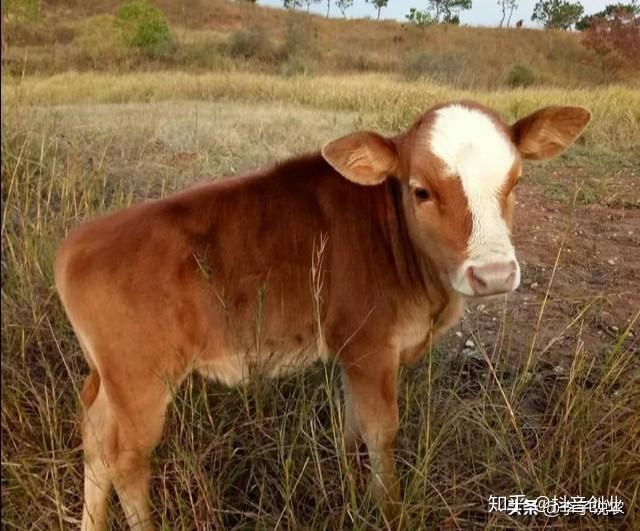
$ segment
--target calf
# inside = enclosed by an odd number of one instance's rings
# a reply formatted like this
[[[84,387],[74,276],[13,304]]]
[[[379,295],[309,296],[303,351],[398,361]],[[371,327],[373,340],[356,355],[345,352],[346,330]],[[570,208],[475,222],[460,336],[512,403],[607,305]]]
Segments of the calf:
[[[521,275],[510,239],[514,189],[522,172],[522,158],[545,159],[557,155],[575,140],[590,120],[590,112],[580,107],[546,107],[508,126],[494,112],[471,102],[440,104],[424,113],[407,132],[389,139],[373,132],[357,132],[328,143],[320,153],[289,160],[247,176],[210,183],[166,198],[135,205],[73,229],[60,248],[55,263],[56,287],[91,370],[81,394],[85,410],[82,432],[85,460],[83,529],[104,528],[109,492],[115,486],[131,528],[151,528],[149,504],[150,454],[162,435],[166,409],[172,393],[193,369],[230,386],[243,384],[254,374],[274,376],[333,356],[341,366],[345,402],[345,443],[351,449],[363,439],[371,458],[373,487],[391,516],[400,494],[392,453],[398,424],[397,379],[399,366],[415,359],[461,317],[465,297],[496,295],[516,289]]]

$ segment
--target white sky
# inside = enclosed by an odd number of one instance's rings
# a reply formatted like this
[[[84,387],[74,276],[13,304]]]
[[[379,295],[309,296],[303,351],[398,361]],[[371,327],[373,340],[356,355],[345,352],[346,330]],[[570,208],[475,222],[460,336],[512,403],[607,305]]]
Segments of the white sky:
[[[461,12],[461,24],[478,25],[497,26],[501,16],[496,0],[473,0],[473,9]],[[394,19],[405,21],[405,16],[412,6],[421,9],[427,5],[426,0],[389,0],[388,7],[382,10],[381,18]],[[519,0],[519,8],[513,14],[512,23],[520,19],[524,19],[524,25],[531,27],[536,25],[530,20],[536,0]],[[347,13],[349,17],[360,18],[369,16],[375,18],[375,8],[363,0],[354,0],[353,7],[349,9]],[[580,0],[585,9],[585,15],[603,10],[607,3],[616,3],[612,0]],[[326,14],[326,0],[321,1],[310,9],[315,13]],[[282,7],[282,0],[258,0],[258,4],[278,7]],[[335,4],[335,0],[332,0],[331,12],[332,16],[342,16]]]

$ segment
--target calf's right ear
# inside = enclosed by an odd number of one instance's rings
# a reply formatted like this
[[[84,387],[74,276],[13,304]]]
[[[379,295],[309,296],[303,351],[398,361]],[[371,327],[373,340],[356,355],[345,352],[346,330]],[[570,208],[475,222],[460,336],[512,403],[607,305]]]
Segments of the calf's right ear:
[[[350,181],[363,185],[375,185],[381,183],[391,174],[395,172],[398,164],[398,155],[395,144],[390,140],[376,133],[365,131],[361,131],[340,138],[330,142],[322,148],[322,154],[324,158],[333,168]]]

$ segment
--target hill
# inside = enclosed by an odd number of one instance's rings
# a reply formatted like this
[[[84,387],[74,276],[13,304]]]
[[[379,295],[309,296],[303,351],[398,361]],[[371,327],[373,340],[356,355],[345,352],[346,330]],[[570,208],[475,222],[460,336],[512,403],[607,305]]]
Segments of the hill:
[[[494,88],[535,84],[565,87],[587,87],[618,82],[637,83],[638,73],[611,69],[605,62],[582,45],[580,33],[526,29],[504,29],[440,25],[421,28],[412,24],[388,21],[328,19],[320,16],[225,0],[151,1],[167,16],[175,46],[163,54],[144,55],[124,46],[113,23],[121,1],[101,0],[86,3],[78,0],[51,0],[43,3],[39,16],[30,19],[4,11],[3,16],[3,66],[7,72],[48,74],[70,70],[118,71],[179,69],[193,71],[246,71],[281,74],[338,74],[360,72],[394,73],[409,79],[425,78],[438,83],[461,88]]]

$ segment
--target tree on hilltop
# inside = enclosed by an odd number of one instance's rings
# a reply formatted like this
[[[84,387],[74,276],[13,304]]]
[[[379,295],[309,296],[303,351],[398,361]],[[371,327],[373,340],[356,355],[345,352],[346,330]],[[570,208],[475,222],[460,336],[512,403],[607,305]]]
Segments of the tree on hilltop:
[[[426,9],[422,10],[411,8],[409,14],[405,17],[409,20],[419,25],[424,25],[434,23],[447,23],[458,24],[460,19],[459,15],[461,11],[471,9],[472,5],[472,0],[428,0]]]
[[[286,9],[295,10],[298,8],[302,7],[302,0],[283,0],[283,5]]]
[[[498,0],[498,4],[501,10],[501,19],[498,27],[503,27],[504,22],[506,17],[507,19],[506,27],[509,27],[511,18],[514,12],[518,7],[518,0]]]
[[[576,29],[582,31],[587,29],[594,23],[599,22],[604,19],[609,21],[617,15],[626,13],[637,16],[640,15],[640,6],[637,1],[633,1],[633,2],[625,4],[626,3],[609,4],[602,11],[582,17],[576,24]]]
[[[353,0],[336,0],[335,3],[336,5],[340,10],[344,18],[346,18],[346,11],[353,6]]]
[[[310,8],[312,4],[318,3],[323,0],[301,0],[301,2],[306,8],[307,12],[310,12]]]
[[[425,26],[437,23],[436,22],[432,14],[427,10],[420,10],[414,7],[412,7],[409,12],[406,16],[406,19],[418,26]]]
[[[377,10],[377,16],[376,20],[380,20],[380,15],[382,8],[386,7],[388,4],[388,0],[364,0],[368,3],[371,3]]]
[[[623,4],[609,5],[603,11],[590,16],[588,23],[583,31],[583,44],[588,48],[607,60],[605,64],[615,69],[627,66],[635,68],[640,67],[640,7],[635,2],[631,4]]]
[[[567,0],[539,0],[536,4],[531,19],[533,21],[539,21],[546,29],[569,29],[578,22],[584,11],[583,5],[579,2],[571,2]]]

